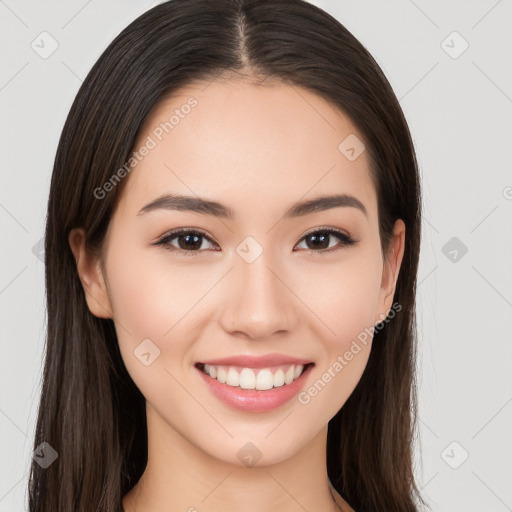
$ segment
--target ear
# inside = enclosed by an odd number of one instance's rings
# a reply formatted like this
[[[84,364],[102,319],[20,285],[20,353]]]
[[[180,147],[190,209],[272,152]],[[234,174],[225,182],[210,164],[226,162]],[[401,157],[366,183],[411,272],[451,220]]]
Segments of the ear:
[[[76,262],[78,274],[84,290],[88,307],[91,313],[96,316],[102,318],[112,318],[112,310],[100,262],[99,255],[92,252],[85,247],[86,235],[83,228],[76,228],[71,230],[68,240]]]
[[[397,281],[404,253],[405,239],[405,223],[399,218],[395,223],[392,237],[390,241],[383,267],[381,286],[378,303],[378,311],[379,317],[375,320],[375,324],[382,322],[388,315],[391,309]]]

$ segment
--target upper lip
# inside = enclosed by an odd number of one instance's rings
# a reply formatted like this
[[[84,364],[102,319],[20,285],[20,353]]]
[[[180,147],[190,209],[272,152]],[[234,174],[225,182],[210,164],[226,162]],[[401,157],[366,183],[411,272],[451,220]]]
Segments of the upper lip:
[[[205,361],[201,361],[201,363],[216,366],[236,366],[250,368],[264,368],[288,364],[300,364],[305,365],[312,362],[311,360],[297,358],[283,354],[274,353],[261,356],[239,355]]]

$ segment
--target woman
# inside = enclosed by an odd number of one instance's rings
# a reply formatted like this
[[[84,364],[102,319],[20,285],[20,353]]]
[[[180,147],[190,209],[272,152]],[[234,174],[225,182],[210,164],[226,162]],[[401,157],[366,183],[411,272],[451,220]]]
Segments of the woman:
[[[301,0],[171,0],[152,9],[131,23],[107,48],[84,81],[66,121],[57,152],[50,190],[45,245],[48,323],[45,368],[34,448],[50,446],[58,456],[47,468],[33,461],[29,489],[30,511],[122,511],[127,512],[248,510],[253,511],[414,511],[423,502],[413,478],[412,454],[415,425],[415,290],[420,241],[420,186],[418,168],[408,126],[392,89],[374,59],[340,23],[320,9]]]

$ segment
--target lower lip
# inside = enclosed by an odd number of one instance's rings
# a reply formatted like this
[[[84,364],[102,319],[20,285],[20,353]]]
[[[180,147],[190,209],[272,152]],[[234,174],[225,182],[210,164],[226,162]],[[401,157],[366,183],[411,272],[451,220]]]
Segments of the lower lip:
[[[268,390],[244,389],[227,385],[222,383],[206,374],[202,369],[196,368],[204,382],[205,382],[212,393],[224,403],[231,407],[248,412],[266,412],[277,408],[290,400],[299,393],[314,365],[310,365],[300,376],[289,384]]]

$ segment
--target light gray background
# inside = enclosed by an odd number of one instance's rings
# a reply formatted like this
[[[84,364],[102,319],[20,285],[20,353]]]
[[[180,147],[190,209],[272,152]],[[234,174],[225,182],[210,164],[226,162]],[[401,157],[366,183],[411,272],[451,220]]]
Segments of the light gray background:
[[[424,228],[418,290],[420,406],[420,429],[423,460],[416,451],[418,481],[434,512],[502,512],[512,509],[512,389],[511,368],[512,270],[512,1],[421,1],[317,0],[313,2],[340,20],[371,52],[391,82],[410,125],[421,168],[424,198]],[[44,269],[38,243],[43,236],[47,196],[55,152],[64,120],[83,78],[110,41],[131,21],[158,2],[127,0],[70,0],[66,1],[0,0],[0,103],[1,107],[0,196],[1,259],[0,270],[1,355],[0,364],[0,512],[26,511],[26,489],[40,385],[45,320]],[[41,33],[46,30],[59,45],[54,53],[43,59],[31,46],[49,51],[52,41]]]

